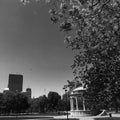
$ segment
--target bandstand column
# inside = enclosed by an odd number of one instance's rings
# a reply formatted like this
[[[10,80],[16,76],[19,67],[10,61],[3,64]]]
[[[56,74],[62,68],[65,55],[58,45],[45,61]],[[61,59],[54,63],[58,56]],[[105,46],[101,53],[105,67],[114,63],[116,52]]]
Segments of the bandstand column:
[[[85,111],[86,110],[85,105],[85,100],[83,96],[83,110]]]
[[[78,102],[77,97],[75,97],[76,103],[76,110],[78,110]]]
[[[70,104],[71,110],[75,110],[74,109],[73,97],[70,97]]]

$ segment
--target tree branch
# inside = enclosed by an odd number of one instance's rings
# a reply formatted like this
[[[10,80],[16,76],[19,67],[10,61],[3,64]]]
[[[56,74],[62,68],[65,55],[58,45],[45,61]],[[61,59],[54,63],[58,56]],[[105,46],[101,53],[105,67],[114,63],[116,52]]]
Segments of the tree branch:
[[[103,8],[111,1],[109,0],[107,0],[102,6],[100,12],[102,12]]]
[[[100,3],[100,0],[98,0],[94,5],[92,2],[92,7],[94,7]],[[91,1],[94,2],[94,1],[95,0]]]

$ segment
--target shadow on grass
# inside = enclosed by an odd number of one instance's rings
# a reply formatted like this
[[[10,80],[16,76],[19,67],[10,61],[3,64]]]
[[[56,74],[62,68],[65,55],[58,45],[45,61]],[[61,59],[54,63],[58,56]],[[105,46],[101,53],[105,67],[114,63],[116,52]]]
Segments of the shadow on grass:
[[[45,119],[46,120],[50,120],[54,118],[52,117],[0,117],[0,120],[41,120]]]
[[[101,118],[94,118],[94,120],[120,120],[120,117],[103,117]]]

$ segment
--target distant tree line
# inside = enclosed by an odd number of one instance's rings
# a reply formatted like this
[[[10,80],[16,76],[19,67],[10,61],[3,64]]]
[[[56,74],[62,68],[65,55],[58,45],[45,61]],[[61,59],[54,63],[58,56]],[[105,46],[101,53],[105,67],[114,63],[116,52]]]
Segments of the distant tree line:
[[[33,99],[28,98],[26,94],[24,93],[16,93],[8,91],[4,93],[0,93],[0,114],[3,115],[15,114],[22,113],[34,113],[32,112],[39,113],[37,112],[41,113],[52,112],[65,111],[70,109],[68,102],[69,104],[69,97],[67,97],[67,94],[64,94],[62,98],[61,97],[57,92],[50,92],[49,91],[48,96],[44,95],[36,98],[31,98]]]
[[[70,110],[70,104],[69,97],[67,97],[67,94],[64,94],[61,99],[61,96],[56,92],[52,92],[52,91],[48,93],[48,96],[44,95],[37,98],[33,98],[31,101],[31,105],[29,111],[34,112],[39,112],[43,113],[50,112],[58,112],[59,114],[59,111],[63,111]]]
[[[16,93],[9,91],[8,91],[4,93],[0,93],[0,114],[4,115],[3,114],[9,115],[11,113],[18,113],[25,112],[27,108],[28,109],[30,106],[30,101],[29,101],[27,96],[23,93]]]

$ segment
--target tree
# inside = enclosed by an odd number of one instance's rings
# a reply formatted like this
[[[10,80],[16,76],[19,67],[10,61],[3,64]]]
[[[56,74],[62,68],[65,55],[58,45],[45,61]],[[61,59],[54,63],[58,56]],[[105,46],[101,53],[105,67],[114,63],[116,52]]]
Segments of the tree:
[[[65,111],[64,106],[65,105],[62,99],[59,99],[57,106],[57,111],[61,111]],[[57,113],[60,114],[59,112]]]
[[[12,113],[16,113],[25,112],[25,110],[27,110],[30,106],[29,100],[28,100],[27,96],[23,93],[15,93],[10,91],[6,91],[6,92],[0,94],[0,113],[8,114]]]
[[[119,40],[120,34],[120,2],[117,0],[81,0],[65,0],[61,1],[59,0],[59,2],[54,2],[54,6],[50,11],[52,23],[58,23],[61,31],[63,31],[67,33],[67,35],[65,39],[66,44],[67,42],[68,47],[71,47],[75,54],[74,64],[72,66],[74,72],[73,72],[76,78],[82,81],[85,86],[87,86],[86,98],[88,98],[93,97],[92,98],[91,102],[95,104],[89,104],[92,110],[93,109],[101,109],[111,107],[109,106],[114,105],[117,112],[118,106],[118,102],[120,98],[119,93],[120,95],[120,75],[119,77],[120,71],[120,44]]]
[[[56,92],[52,92],[52,91],[48,93],[48,97],[49,105],[49,110],[52,111],[56,111],[57,110],[57,106],[59,101],[61,98],[61,96]]]
[[[30,106],[30,102],[29,104],[28,99],[26,95],[22,93],[16,93],[14,97],[14,101],[13,108],[14,106],[14,111],[18,113],[22,112],[26,112],[24,111],[27,110]]]
[[[4,108],[3,101],[3,93],[0,93],[0,115],[3,111],[3,106]]]
[[[74,52],[75,56],[74,57],[74,62],[72,66],[71,66],[76,79],[81,80],[84,85],[87,89],[85,97],[91,99],[90,101],[95,104],[91,104],[90,108],[93,109],[100,109],[110,107],[116,107],[116,112],[118,108],[118,102],[120,98],[119,93],[120,95],[120,41],[120,4],[119,0],[48,0],[50,5],[52,5],[52,6],[50,10],[51,20],[53,23],[57,23],[59,25],[60,31],[62,31],[66,33],[65,42],[67,45],[67,47],[71,47],[71,48]],[[108,104],[107,106],[108,100],[110,104]]]
[[[97,104],[93,104],[91,107],[99,109],[103,109],[112,107],[116,108],[116,113],[118,110],[118,109],[120,101],[119,102],[120,98],[120,77],[119,73],[120,61],[110,62],[112,61],[107,61],[107,63],[103,64],[99,64],[95,67],[92,67],[87,73],[86,77],[86,81],[88,86],[87,93],[86,95],[89,95],[86,97],[91,98],[91,95],[93,100],[94,101],[90,101],[95,103]]]
[[[14,110],[13,106],[14,104],[14,95],[16,94],[12,93],[14,92],[8,91],[4,93],[3,94],[3,100],[2,98],[3,102],[3,107],[2,105],[4,113],[6,114],[7,113],[8,114]]]
[[[45,113],[47,109],[48,105],[48,98],[44,95],[42,96],[40,96],[39,99],[39,106],[40,112]]]
[[[70,92],[69,91],[67,92],[64,94],[63,93],[62,99],[64,106],[64,110],[70,110]]]
[[[31,101],[31,107],[30,108],[31,112],[40,112],[44,113],[47,112],[49,102],[48,104],[48,98],[44,95],[42,96],[41,96],[37,98],[33,98]]]
[[[31,108],[30,106],[31,112],[39,112],[40,108],[39,107],[39,98],[33,98],[31,101]]]

